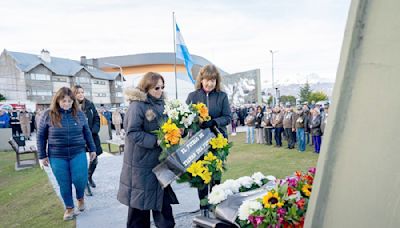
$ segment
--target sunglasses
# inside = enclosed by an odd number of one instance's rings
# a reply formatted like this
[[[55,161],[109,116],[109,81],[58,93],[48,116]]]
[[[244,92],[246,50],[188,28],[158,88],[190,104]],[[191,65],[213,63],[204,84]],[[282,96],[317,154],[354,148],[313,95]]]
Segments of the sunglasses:
[[[164,90],[165,87],[163,86],[160,87],[158,86],[154,88],[156,91],[160,90],[160,89]]]

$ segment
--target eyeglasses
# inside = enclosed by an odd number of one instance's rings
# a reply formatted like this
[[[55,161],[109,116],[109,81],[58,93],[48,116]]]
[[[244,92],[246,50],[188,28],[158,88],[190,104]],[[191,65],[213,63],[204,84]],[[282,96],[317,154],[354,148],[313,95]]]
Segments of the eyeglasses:
[[[163,86],[160,87],[158,86],[154,88],[156,91],[160,90],[160,89],[164,90],[165,87]]]

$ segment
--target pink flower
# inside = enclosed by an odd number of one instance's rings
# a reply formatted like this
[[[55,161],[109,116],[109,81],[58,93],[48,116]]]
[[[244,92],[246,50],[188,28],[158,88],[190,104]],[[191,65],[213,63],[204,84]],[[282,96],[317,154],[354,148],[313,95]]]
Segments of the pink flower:
[[[249,217],[249,221],[252,223],[255,228],[256,228],[263,222],[264,218],[264,216],[256,216],[250,215]]]
[[[295,187],[296,187],[299,180],[297,177],[289,177],[287,178],[288,186]]]
[[[309,168],[308,172],[309,172],[315,175],[316,171],[316,168],[314,167],[310,168]]]
[[[286,210],[284,208],[280,208],[277,210],[277,214],[282,217],[286,214]]]

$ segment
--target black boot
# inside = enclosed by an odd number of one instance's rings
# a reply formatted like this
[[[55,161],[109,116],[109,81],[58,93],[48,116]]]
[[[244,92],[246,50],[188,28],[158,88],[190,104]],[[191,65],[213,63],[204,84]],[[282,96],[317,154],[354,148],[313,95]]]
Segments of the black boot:
[[[93,180],[93,173],[94,173],[98,163],[98,161],[97,157],[91,162],[90,163],[88,169],[88,180],[89,184],[92,188],[96,188],[96,185],[94,181]]]
[[[88,178],[88,182],[89,184],[92,188],[96,188],[96,185],[94,181],[93,180],[92,175],[91,174]]]
[[[93,196],[92,192],[90,188],[89,184],[88,182],[85,188],[85,195],[88,196]]]

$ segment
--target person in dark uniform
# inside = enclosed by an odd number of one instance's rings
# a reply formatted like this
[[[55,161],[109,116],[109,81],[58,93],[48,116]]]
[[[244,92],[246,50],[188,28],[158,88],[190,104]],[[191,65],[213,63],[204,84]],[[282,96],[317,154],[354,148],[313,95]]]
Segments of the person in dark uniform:
[[[12,130],[12,136],[20,136],[21,130],[19,118],[19,114],[15,108],[13,108],[11,113],[10,116],[10,123]]]

